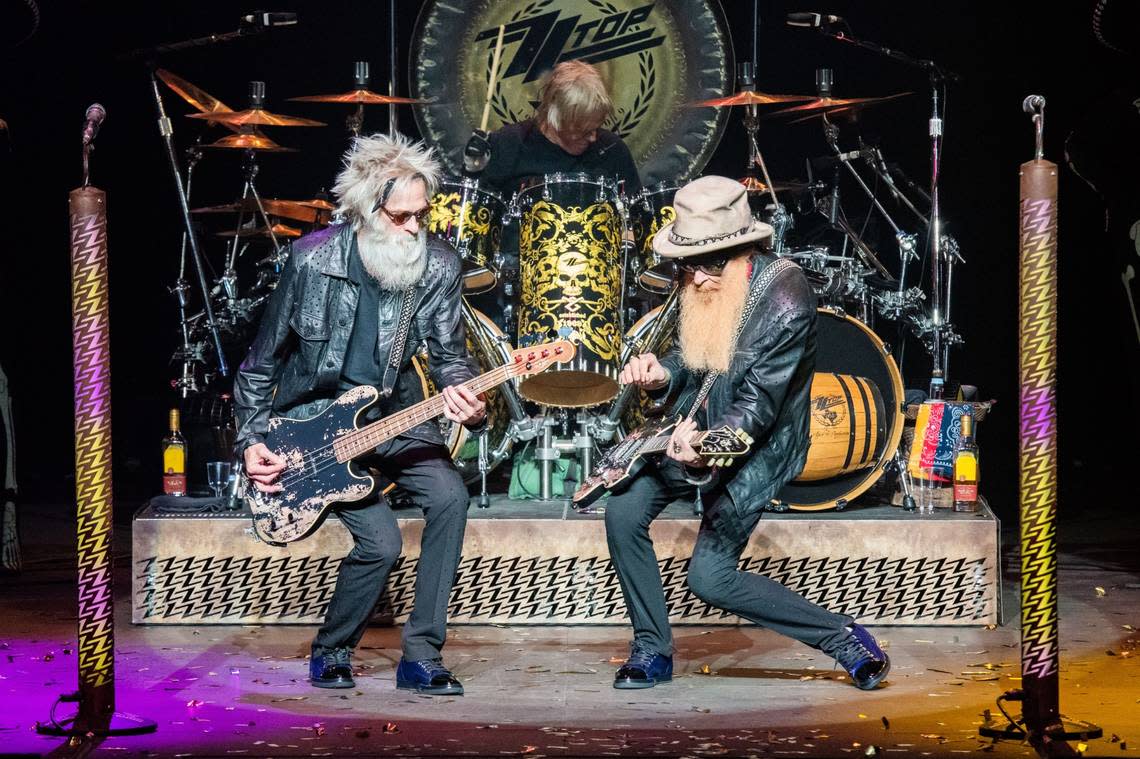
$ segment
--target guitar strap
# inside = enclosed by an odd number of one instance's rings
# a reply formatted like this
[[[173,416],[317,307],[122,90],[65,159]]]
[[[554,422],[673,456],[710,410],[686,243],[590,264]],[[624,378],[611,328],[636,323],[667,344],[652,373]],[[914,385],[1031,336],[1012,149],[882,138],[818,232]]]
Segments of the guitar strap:
[[[385,369],[382,382],[381,393],[384,397],[390,396],[394,389],[405,349],[415,302],[414,293],[415,285],[403,290],[401,297],[401,308],[396,332],[394,336],[390,351],[388,364]]]
[[[763,270],[753,279],[749,294],[742,312],[741,318],[735,330],[733,338],[734,342],[739,339],[740,334],[752,315],[758,303],[776,277],[784,271],[797,266],[794,262],[788,259],[779,258],[767,264]],[[721,373],[716,371],[710,371],[704,376],[702,384],[692,405],[685,419],[690,422],[695,416]]]

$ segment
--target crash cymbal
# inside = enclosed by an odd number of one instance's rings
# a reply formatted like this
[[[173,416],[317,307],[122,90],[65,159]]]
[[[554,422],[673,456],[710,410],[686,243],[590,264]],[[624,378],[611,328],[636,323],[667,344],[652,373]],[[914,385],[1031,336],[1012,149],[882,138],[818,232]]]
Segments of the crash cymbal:
[[[747,176],[739,180],[745,187],[748,193],[765,193],[769,191],[769,186],[762,181],[755,177]],[[780,182],[778,181],[773,183],[773,190],[778,193],[781,192],[803,192],[810,188],[810,184],[799,182]]]
[[[806,115],[809,119],[825,114],[829,115],[852,112],[870,105],[882,103],[912,94],[910,91],[886,96],[866,98],[840,98],[822,97],[814,98],[808,102],[766,114],[766,118],[784,115]]]
[[[184,79],[167,70],[159,68],[154,72],[167,86],[189,104],[200,112],[205,114],[216,113],[233,113],[232,109],[221,101]],[[207,119],[211,125],[221,123],[214,119]],[[224,125],[236,131],[239,127],[229,124]]]
[[[262,198],[262,206],[268,215],[292,220],[304,223],[326,223],[331,215],[331,209],[326,210],[309,204],[313,201],[297,201],[267,198]],[[237,213],[241,212],[252,213],[257,212],[257,204],[255,199],[249,197],[244,200],[224,204],[191,209],[191,214]]]
[[[241,126],[325,126],[324,122],[304,118],[280,115],[258,108],[251,108],[246,110],[227,113],[197,114],[189,114],[188,118],[207,119],[226,124]]]
[[[241,149],[252,150],[264,152],[298,152],[293,148],[288,148],[279,145],[266,136],[255,130],[250,131],[243,131],[237,134],[227,136],[215,142],[203,146],[210,148]]]
[[[807,101],[812,100],[813,96],[795,95],[786,95],[772,94],[749,90],[744,90],[729,96],[692,103],[687,107],[712,107],[754,105],[765,105]]]
[[[298,102],[309,102],[375,105],[394,104],[423,104],[429,102],[425,100],[398,96],[389,96],[373,92],[367,89],[359,89],[348,92],[336,94],[316,95],[288,98],[288,100]]]
[[[249,227],[236,230],[228,230],[216,233],[216,236],[223,237],[230,237],[237,236],[242,238],[257,237],[270,237],[269,228],[263,227]],[[272,226],[273,234],[276,238],[294,238],[299,237],[303,234],[302,230],[287,226],[283,224],[277,223]]]
[[[335,211],[336,206],[332,203],[326,200],[319,198],[309,200],[299,201],[297,202],[301,205],[311,207],[319,210],[332,212]]]

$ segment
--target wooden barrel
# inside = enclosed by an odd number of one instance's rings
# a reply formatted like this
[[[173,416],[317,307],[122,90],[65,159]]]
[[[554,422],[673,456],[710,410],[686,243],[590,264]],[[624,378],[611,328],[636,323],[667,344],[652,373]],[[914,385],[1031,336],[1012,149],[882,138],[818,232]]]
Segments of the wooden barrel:
[[[810,445],[805,467],[794,482],[809,482],[822,480],[860,470],[873,465],[877,460],[882,432],[882,397],[875,383],[865,378],[846,374],[815,373],[811,389]]]

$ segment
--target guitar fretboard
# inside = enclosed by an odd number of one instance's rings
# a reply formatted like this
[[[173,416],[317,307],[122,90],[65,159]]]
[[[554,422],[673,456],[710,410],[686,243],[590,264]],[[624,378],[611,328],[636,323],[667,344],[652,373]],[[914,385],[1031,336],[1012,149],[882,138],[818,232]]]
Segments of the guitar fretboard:
[[[446,406],[443,395],[436,395],[390,416],[338,437],[333,445],[337,460],[343,463],[374,449],[381,444],[418,425],[443,414]],[[497,386],[511,377],[517,365],[523,369],[523,365],[509,364],[484,373],[462,384],[476,395]]]
[[[639,453],[653,453],[666,451],[671,435],[658,435],[647,439],[644,444],[639,450]],[[710,433],[707,431],[699,433],[695,439],[691,441],[691,445],[695,448],[701,444]]]

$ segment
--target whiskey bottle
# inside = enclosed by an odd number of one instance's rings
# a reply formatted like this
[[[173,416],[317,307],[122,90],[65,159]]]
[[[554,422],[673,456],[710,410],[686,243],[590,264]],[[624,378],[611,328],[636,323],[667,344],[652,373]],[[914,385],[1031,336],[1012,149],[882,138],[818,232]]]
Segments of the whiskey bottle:
[[[163,474],[163,490],[165,494],[175,496],[185,496],[187,491],[186,462],[187,458],[186,442],[180,430],[180,413],[178,409],[171,409],[169,413],[169,432],[162,440]]]
[[[978,447],[974,440],[972,415],[964,414],[961,418],[961,434],[955,452],[953,462],[953,510],[957,512],[973,512],[977,510],[978,488],[979,478]]]

